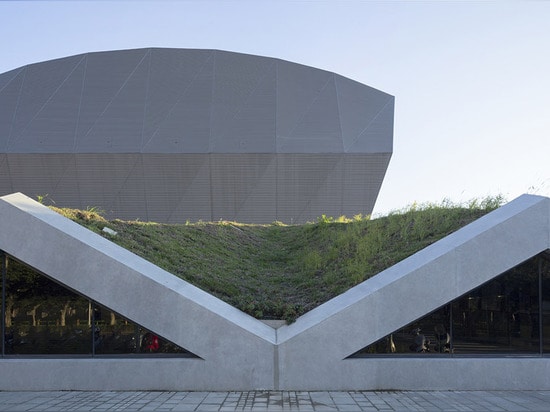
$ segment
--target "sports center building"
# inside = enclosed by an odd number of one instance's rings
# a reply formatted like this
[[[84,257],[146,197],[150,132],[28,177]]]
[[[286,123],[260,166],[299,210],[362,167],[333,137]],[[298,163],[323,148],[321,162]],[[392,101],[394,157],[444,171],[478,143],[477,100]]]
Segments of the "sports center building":
[[[550,390],[550,198],[523,195],[303,315],[290,325],[274,325],[254,318],[111,242],[109,230],[96,234],[62,216],[32,198],[45,193],[74,207],[99,206],[109,210],[114,216],[169,221],[253,216],[252,221],[305,220],[340,203],[344,214],[364,213],[369,200],[374,203],[391,151],[392,97],[338,76],[278,60],[214,51],[183,51],[148,49],[83,55],[29,66],[0,75],[2,157],[0,176],[8,194],[0,196],[1,351],[0,356],[0,390],[391,390]],[[351,181],[363,188],[363,201],[346,192]],[[171,184],[181,188],[172,198],[168,195]],[[328,132],[336,116],[340,129]],[[347,213],[348,202],[360,208]],[[174,89],[175,79],[188,86]],[[183,102],[192,95],[196,106]],[[165,199],[157,203],[154,194]]]
[[[314,220],[323,214],[337,217],[371,214],[392,154],[394,98],[385,93],[336,74],[278,59],[214,50],[164,49],[144,49],[89,53],[28,65],[0,75],[0,195],[19,191],[35,198],[40,196],[65,207],[102,209],[109,218],[163,222],[235,220],[240,222],[269,223],[276,221],[299,223]]]

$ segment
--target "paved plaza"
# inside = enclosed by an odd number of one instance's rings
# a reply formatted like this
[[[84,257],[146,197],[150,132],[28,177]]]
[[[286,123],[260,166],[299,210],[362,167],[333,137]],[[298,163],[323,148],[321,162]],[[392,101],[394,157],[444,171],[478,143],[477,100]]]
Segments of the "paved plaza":
[[[0,411],[161,411],[550,411],[550,391],[380,391],[320,392],[270,391],[235,392],[167,392],[53,391],[51,392],[0,392]]]

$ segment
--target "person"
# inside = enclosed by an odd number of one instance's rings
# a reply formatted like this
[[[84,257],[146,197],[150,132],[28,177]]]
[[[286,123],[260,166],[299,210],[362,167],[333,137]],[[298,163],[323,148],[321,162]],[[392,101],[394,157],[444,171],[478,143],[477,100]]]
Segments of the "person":
[[[157,352],[159,349],[160,345],[158,336],[155,335],[149,332],[144,335],[144,336],[142,340],[142,349],[147,352]]]
[[[445,327],[441,324],[437,324],[434,328],[434,331],[436,343],[435,347],[437,352],[441,353],[445,353],[450,352],[450,336],[447,332]]]
[[[414,337],[413,344],[410,345],[409,348],[411,351],[419,353],[422,352],[429,352],[429,340],[426,339],[425,335],[421,334],[420,335],[421,330],[420,328],[416,328],[411,332]]]

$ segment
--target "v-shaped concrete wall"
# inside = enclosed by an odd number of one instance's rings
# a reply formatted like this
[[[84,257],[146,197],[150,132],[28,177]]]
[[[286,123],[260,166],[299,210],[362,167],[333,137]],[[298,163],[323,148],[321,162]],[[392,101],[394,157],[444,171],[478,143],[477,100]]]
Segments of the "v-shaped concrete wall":
[[[0,198],[0,249],[86,296],[110,308],[196,354],[201,358],[153,359],[101,359],[26,359],[5,358],[0,360],[0,390],[83,389],[247,390],[252,389],[324,390],[331,389],[550,389],[550,358],[414,358],[346,359],[349,355],[550,247],[550,198],[524,195],[299,318],[294,324],[274,329],[61,216],[20,193]]]

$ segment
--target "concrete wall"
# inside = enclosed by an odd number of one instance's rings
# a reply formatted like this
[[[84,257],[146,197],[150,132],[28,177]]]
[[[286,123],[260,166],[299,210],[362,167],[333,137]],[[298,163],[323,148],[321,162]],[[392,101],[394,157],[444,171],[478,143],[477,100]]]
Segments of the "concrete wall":
[[[164,390],[219,391],[242,390],[443,390],[550,390],[550,359],[546,358],[418,358],[406,358],[362,358],[344,361],[343,365],[328,370],[324,367],[307,366],[308,378],[298,384],[295,378],[292,384],[282,376],[280,385],[274,379],[269,386],[254,380],[247,367],[238,371],[230,377],[207,366],[204,361],[193,359],[101,359],[94,358],[72,359],[0,359],[0,390]]]
[[[380,365],[422,365],[419,369],[428,369],[434,359],[365,360],[344,359],[350,355],[485,282],[550,247],[549,236],[550,199],[532,196],[523,196],[419,252],[306,314],[294,324],[278,330],[279,370],[284,371],[279,384],[285,388],[321,389],[327,385],[336,385],[339,389],[363,387],[363,382],[368,382],[367,386],[389,385],[391,380],[399,388],[411,388],[430,384],[419,382],[413,367],[404,369],[400,379],[388,379],[397,371],[389,371]],[[470,385],[486,385],[484,375],[471,372],[459,380]],[[488,368],[485,374],[494,375],[507,363],[501,360],[493,361],[487,365],[495,365],[496,369]],[[537,385],[550,385],[550,379],[542,375],[536,379]],[[457,384],[456,377],[440,380],[450,387]],[[442,365],[454,365],[464,360],[440,360]],[[532,384],[533,380],[526,376],[524,380]],[[377,381],[365,378],[372,375]]]
[[[198,355],[202,359],[109,359],[91,358],[69,359],[0,359],[0,390],[85,389],[245,390],[250,389],[323,390],[363,389],[550,389],[550,358],[411,358],[407,357],[346,359],[349,355],[550,247],[550,199],[534,196],[523,196],[306,314],[291,325],[275,329],[247,315],[55,213],[21,194],[0,197],[0,248],[72,288]],[[159,311],[142,311],[144,305],[135,303],[150,301],[159,306]],[[166,316],[163,308],[169,308],[173,316]]]
[[[275,330],[218,299],[187,283],[20,194],[2,197],[0,212],[2,227],[0,231],[0,249],[48,275],[72,289],[94,300],[197,355],[202,359],[140,360],[66,360],[47,369],[34,360],[3,360],[0,376],[0,388],[15,388],[16,381],[25,382],[24,388],[38,388],[44,385],[85,389],[99,386],[123,389],[132,385],[157,387],[155,382],[171,382],[180,388],[239,389],[273,387],[273,366]],[[85,370],[95,371],[88,377]],[[154,365],[169,365],[160,369]],[[16,369],[8,374],[9,366]]]

